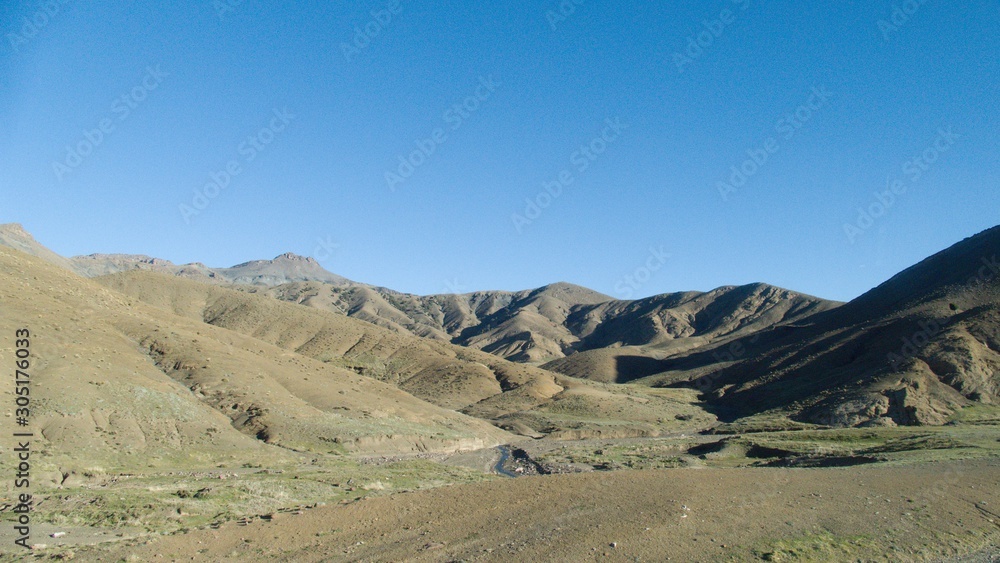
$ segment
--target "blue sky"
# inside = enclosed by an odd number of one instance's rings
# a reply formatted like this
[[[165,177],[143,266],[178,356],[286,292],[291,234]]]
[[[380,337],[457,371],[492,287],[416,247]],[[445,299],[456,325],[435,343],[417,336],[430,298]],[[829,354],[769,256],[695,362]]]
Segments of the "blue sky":
[[[884,1],[812,3],[752,0],[695,2],[413,2],[403,1],[266,3],[258,0],[104,3],[12,1],[0,10],[0,222],[21,222],[42,242],[63,255],[121,251],[222,267],[287,251],[316,256],[327,269],[353,279],[416,293],[530,288],[557,281],[578,283],[620,298],[762,281],[827,298],[848,300],[930,254],[997,223],[1000,206],[1000,9],[995,2]]]

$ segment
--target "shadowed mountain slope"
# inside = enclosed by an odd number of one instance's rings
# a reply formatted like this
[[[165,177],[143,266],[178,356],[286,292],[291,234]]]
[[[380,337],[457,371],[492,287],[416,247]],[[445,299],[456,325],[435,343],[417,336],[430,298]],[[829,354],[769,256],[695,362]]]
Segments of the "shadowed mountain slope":
[[[850,303],[794,324],[780,325],[766,331],[659,361],[642,382],[654,385],[693,385],[705,391],[709,401],[731,418],[772,411],[790,414],[805,421],[836,425],[942,424],[957,408],[977,402],[996,404],[1000,397],[1000,226],[976,235],[913,266]]]
[[[782,322],[791,322],[834,307],[838,304],[763,284],[721,288],[707,293],[691,292],[660,295],[636,301],[619,301],[582,287],[561,283],[523,292],[482,292],[421,297],[368,287],[331,287],[313,282],[266,288],[251,288],[247,291],[266,293],[278,299],[342,313],[400,332],[447,341],[467,347],[479,349],[510,360],[525,363],[540,363],[573,355],[582,351],[621,346],[645,346],[661,354],[703,345],[721,337],[736,333],[749,333]],[[607,372],[592,378],[606,381],[628,378],[627,374]]]

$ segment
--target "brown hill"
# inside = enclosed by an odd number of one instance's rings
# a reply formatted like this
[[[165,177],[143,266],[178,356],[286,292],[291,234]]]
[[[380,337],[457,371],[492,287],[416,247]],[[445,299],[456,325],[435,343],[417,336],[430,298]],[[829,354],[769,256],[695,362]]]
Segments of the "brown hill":
[[[706,293],[693,292],[662,295],[636,301],[621,301],[581,308],[567,321],[580,337],[579,353],[547,363],[543,367],[569,375],[603,381],[623,383],[662,371],[658,366],[662,358],[697,350],[717,342],[749,335],[773,326],[799,322],[812,315],[835,308],[838,304],[763,284],[752,285],[720,288]]]
[[[135,270],[153,271],[211,283],[226,284],[271,286],[309,281],[318,282],[335,286],[354,285],[351,281],[325,270],[314,258],[287,253],[278,256],[272,260],[254,260],[228,268],[211,268],[199,262],[179,265],[167,260],[144,255],[124,254],[93,254],[68,258],[58,255],[39,243],[18,223],[0,224],[0,246],[10,247],[86,277],[96,277]]]
[[[191,460],[288,459],[304,453],[447,451],[485,447],[510,440],[508,435],[483,421],[422,401],[397,388],[332,364],[321,362],[245,335],[148,305],[15,250],[0,246],[0,289],[5,311],[0,327],[5,335],[25,326],[31,333],[32,424],[37,431],[38,470],[52,480],[87,468],[167,466]],[[13,405],[14,379],[9,377],[2,387],[6,399]],[[201,285],[167,276],[178,283]],[[191,310],[186,303],[178,312]]]
[[[549,434],[651,436],[676,426],[678,414],[705,426],[713,419],[681,396],[665,396],[574,379],[527,365],[513,363],[481,351],[399,333],[353,318],[297,305],[246,292],[148,272],[135,271],[99,278],[100,282],[117,291],[184,317],[233,331],[310,358],[392,384],[417,397],[444,408],[455,409],[526,435]]]
[[[582,287],[560,283],[520,292],[480,292],[458,295],[417,296],[374,287],[328,287],[313,282],[249,290],[266,293],[278,299],[342,313],[402,333],[432,338],[486,351],[512,361],[537,364],[592,350],[623,346],[649,347],[649,355],[655,356],[704,345],[734,333],[746,334],[781,322],[792,322],[834,307],[836,303],[761,284],[738,287],[724,287],[707,293],[691,292],[660,295],[636,301],[619,301]],[[623,381],[633,377],[625,369],[589,374],[586,368],[562,372],[604,381]]]
[[[347,279],[327,271],[314,258],[302,256],[291,253],[285,253],[271,260],[256,260],[244,263],[228,268],[215,269],[217,274],[231,283],[238,284],[271,286],[294,282],[309,281],[316,281],[338,286],[352,284]]]
[[[959,407],[975,403],[996,403],[1000,398],[1000,267],[996,261],[1000,250],[1000,226],[959,243],[919,263],[846,305],[808,318],[799,323],[780,325],[761,333],[720,343],[646,366],[649,375],[643,382],[654,385],[693,385],[707,392],[706,396],[728,419],[771,411],[790,414],[805,421],[842,425],[942,424]]]
[[[0,224],[0,245],[15,249],[23,253],[40,258],[61,268],[85,275],[72,261],[59,255],[36,241],[32,235],[24,229],[22,225],[18,223]]]
[[[210,283],[272,286],[296,282],[316,281],[337,286],[352,284],[348,279],[326,271],[314,258],[285,253],[272,260],[257,260],[244,263],[228,268],[210,268],[201,263],[178,265],[170,261],[143,255],[109,254],[94,254],[70,258],[74,270],[88,278],[135,270],[154,271]]]
[[[230,285],[251,293],[263,293],[274,298],[350,316],[400,333],[438,340],[481,350],[518,363],[541,364],[585,351],[624,346],[644,347],[643,357],[658,357],[705,345],[735,332],[749,333],[782,322],[790,322],[833,307],[838,304],[762,284],[721,288],[707,293],[693,292],[666,294],[636,301],[620,301],[586,288],[564,282],[519,292],[485,291],[471,293],[419,296],[356,283],[325,270],[314,259],[287,253],[270,260],[255,260],[229,268],[210,268],[200,263],[181,265],[143,255],[97,254],[75,257],[67,261],[37,243],[17,225],[6,229],[20,234],[11,240],[31,240],[20,245],[21,249],[91,278],[136,270],[157,272],[219,285]],[[602,369],[593,373],[586,355],[565,363],[551,364],[564,373],[605,381],[625,381],[637,377],[627,360],[622,369]]]
[[[486,351],[513,361],[533,363],[552,357],[560,357],[578,340],[564,323],[575,307],[610,301],[610,297],[572,284],[558,283],[537,289],[517,292],[489,291],[461,294],[418,296],[375,287],[325,287],[320,284],[294,284],[263,290],[276,298],[345,314],[399,332],[432,338]]]
[[[121,272],[136,270],[145,270],[161,272],[212,283],[226,283],[227,281],[210,268],[200,263],[177,265],[170,261],[143,255],[117,254],[91,254],[84,256],[76,256],[69,259],[75,271],[86,277],[96,277]]]

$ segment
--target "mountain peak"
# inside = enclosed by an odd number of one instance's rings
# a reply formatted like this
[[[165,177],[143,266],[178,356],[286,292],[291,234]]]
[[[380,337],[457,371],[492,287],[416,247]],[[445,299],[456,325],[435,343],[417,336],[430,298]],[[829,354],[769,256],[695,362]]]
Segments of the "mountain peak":
[[[272,286],[295,282],[308,282],[313,281],[341,285],[347,285],[352,283],[347,279],[327,271],[315,258],[296,254],[291,252],[287,252],[277,256],[272,260],[255,260],[218,270],[221,275],[233,283]]]
[[[273,262],[282,261],[299,262],[303,262],[311,264],[319,264],[313,257],[299,255],[291,252],[286,252],[274,258]]]
[[[899,308],[906,304],[925,302],[952,293],[961,287],[971,288],[991,280],[995,284],[1000,268],[997,264],[997,256],[1000,252],[1000,226],[996,226],[965,239],[933,255],[897,274],[882,284],[850,302],[844,311],[852,311],[864,317]]]
[[[69,260],[53,252],[41,244],[19,223],[0,224],[0,244],[40,258],[58,266],[77,273],[81,273]]]
[[[123,254],[117,253],[111,254],[97,253],[93,253],[85,256],[77,256],[72,258],[76,261],[90,260],[97,261],[119,261],[124,263],[128,262],[152,265],[157,266],[173,266],[171,261],[140,254]]]
[[[0,224],[0,233],[4,233],[4,234],[21,236],[29,238],[33,238],[30,233],[25,230],[22,224],[18,223],[8,223],[4,224]]]
[[[612,301],[612,297],[606,295],[585,287],[566,282],[556,282],[541,287],[531,291],[531,295],[545,295],[554,296],[567,299],[578,304],[594,304]]]

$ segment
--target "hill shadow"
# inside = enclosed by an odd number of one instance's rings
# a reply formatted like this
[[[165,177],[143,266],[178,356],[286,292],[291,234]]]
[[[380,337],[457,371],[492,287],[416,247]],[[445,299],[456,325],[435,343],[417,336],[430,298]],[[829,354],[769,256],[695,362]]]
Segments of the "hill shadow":
[[[632,355],[615,356],[616,370],[615,383],[625,383],[662,372],[667,369],[667,361],[644,356]]]

